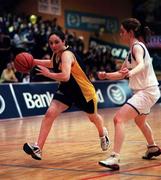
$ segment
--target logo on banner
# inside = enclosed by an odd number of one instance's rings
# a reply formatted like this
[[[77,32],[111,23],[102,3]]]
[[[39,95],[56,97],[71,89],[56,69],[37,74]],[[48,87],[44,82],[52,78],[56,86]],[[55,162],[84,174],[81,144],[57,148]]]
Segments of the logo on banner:
[[[90,13],[84,13],[77,11],[72,11],[69,10],[65,11],[65,22],[66,28],[72,28],[81,29],[87,31],[94,31],[94,32],[99,30],[101,28],[99,27],[104,27],[104,30],[107,32],[113,33],[118,32],[119,22],[117,18],[116,17],[102,16],[96,14]]]
[[[91,37],[89,41],[89,46],[96,46],[96,45],[102,48],[105,48],[110,49],[111,53],[111,55],[115,58],[125,60],[126,56],[127,57],[129,50],[129,48],[125,46],[120,45],[108,42],[95,38]]]
[[[2,114],[5,109],[5,102],[2,96],[0,94],[0,114]]]
[[[68,14],[67,18],[67,22],[68,26],[72,26],[79,27],[80,25],[80,19],[79,15],[75,14]]]
[[[126,99],[126,95],[124,91],[119,85],[116,84],[112,84],[108,86],[107,90],[107,94],[110,100],[115,104],[120,105],[124,103],[125,103]]]
[[[49,107],[50,104],[52,100],[54,95],[47,91],[46,93],[42,94],[32,94],[28,92],[24,92],[23,95],[26,105],[28,109],[41,108]]]

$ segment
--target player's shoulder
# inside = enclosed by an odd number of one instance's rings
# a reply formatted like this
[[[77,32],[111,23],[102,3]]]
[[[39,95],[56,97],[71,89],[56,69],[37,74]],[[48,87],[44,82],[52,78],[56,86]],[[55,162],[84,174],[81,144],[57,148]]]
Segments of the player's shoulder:
[[[71,57],[75,57],[75,53],[74,50],[68,47],[68,48],[63,51],[62,53],[62,57],[66,56]]]
[[[135,42],[132,46],[132,52],[135,53],[139,52],[143,52],[145,56],[146,46],[143,44],[145,43],[139,42],[136,43]]]
[[[132,49],[146,49],[146,47],[144,43],[140,42],[137,42],[132,45]]]

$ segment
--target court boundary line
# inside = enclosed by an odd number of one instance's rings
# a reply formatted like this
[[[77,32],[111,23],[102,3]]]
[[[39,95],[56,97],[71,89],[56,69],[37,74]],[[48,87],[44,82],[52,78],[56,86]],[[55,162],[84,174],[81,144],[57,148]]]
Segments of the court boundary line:
[[[67,171],[84,172],[90,172],[101,173],[103,172],[104,174],[99,175],[91,177],[83,178],[79,180],[85,180],[96,179],[104,177],[111,176],[119,174],[129,175],[134,176],[134,175],[137,176],[144,176],[161,177],[161,176],[157,175],[152,175],[146,174],[148,175],[142,174],[130,174],[129,172],[140,170],[146,169],[154,167],[158,167],[161,166],[161,163],[157,164],[155,164],[148,166],[137,168],[127,170],[129,169],[127,169],[120,171],[113,171],[108,169],[98,170],[92,170],[76,169],[59,168],[50,167],[40,166],[29,165],[25,165],[21,164],[22,165],[16,164],[18,165],[14,164],[0,164],[0,166],[7,167],[15,167],[32,169],[33,168],[37,169],[52,170],[57,171],[55,170],[62,171]]]
[[[17,167],[21,168],[25,168],[32,169],[32,168],[39,169],[49,170],[53,170],[56,171],[54,170],[62,171],[60,170],[64,171],[68,171],[83,172],[96,172],[94,173],[101,172],[106,172],[106,170],[91,170],[77,169],[60,168],[48,167],[42,166],[28,165],[22,165],[16,164],[18,165],[14,164],[0,164],[0,166],[7,167],[16,167],[17,169]]]
[[[155,164],[148,166],[146,166],[138,168],[131,169],[127,170],[129,169],[125,170],[127,169],[120,171],[114,171],[107,169],[108,173],[99,175],[97,176],[89,177],[81,179],[81,180],[85,180],[96,179],[108,176],[113,176],[111,175],[119,174],[128,173],[134,171],[146,169],[154,167],[158,167],[161,166],[161,163],[157,164]],[[159,177],[161,177],[160,175]]]
[[[160,175],[146,174],[132,173],[120,173],[120,174],[132,176],[136,176],[147,177],[160,177],[161,179],[161,176]]]

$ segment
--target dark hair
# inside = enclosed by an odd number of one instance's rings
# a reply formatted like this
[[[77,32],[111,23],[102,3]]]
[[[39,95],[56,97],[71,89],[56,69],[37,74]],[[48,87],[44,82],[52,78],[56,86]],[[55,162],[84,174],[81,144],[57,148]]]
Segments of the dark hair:
[[[48,37],[49,40],[50,36],[55,34],[57,36],[63,41],[65,41],[65,35],[62,31],[58,30],[53,30],[52,32]]]
[[[151,35],[151,31],[149,27],[147,26],[145,26],[141,25],[140,21],[138,19],[132,18],[128,18],[124,20],[121,23],[122,25],[126,30],[128,33],[131,29],[134,33],[134,36],[139,39],[142,37],[144,42],[147,42],[147,38]]]

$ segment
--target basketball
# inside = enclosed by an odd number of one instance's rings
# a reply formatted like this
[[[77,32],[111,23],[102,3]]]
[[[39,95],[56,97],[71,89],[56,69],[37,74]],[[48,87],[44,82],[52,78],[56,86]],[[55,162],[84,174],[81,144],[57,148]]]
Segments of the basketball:
[[[23,53],[19,53],[18,56],[17,54],[14,60],[14,65],[17,71],[24,73],[28,73],[33,67],[33,65],[34,59],[32,55],[26,52],[21,52]]]

